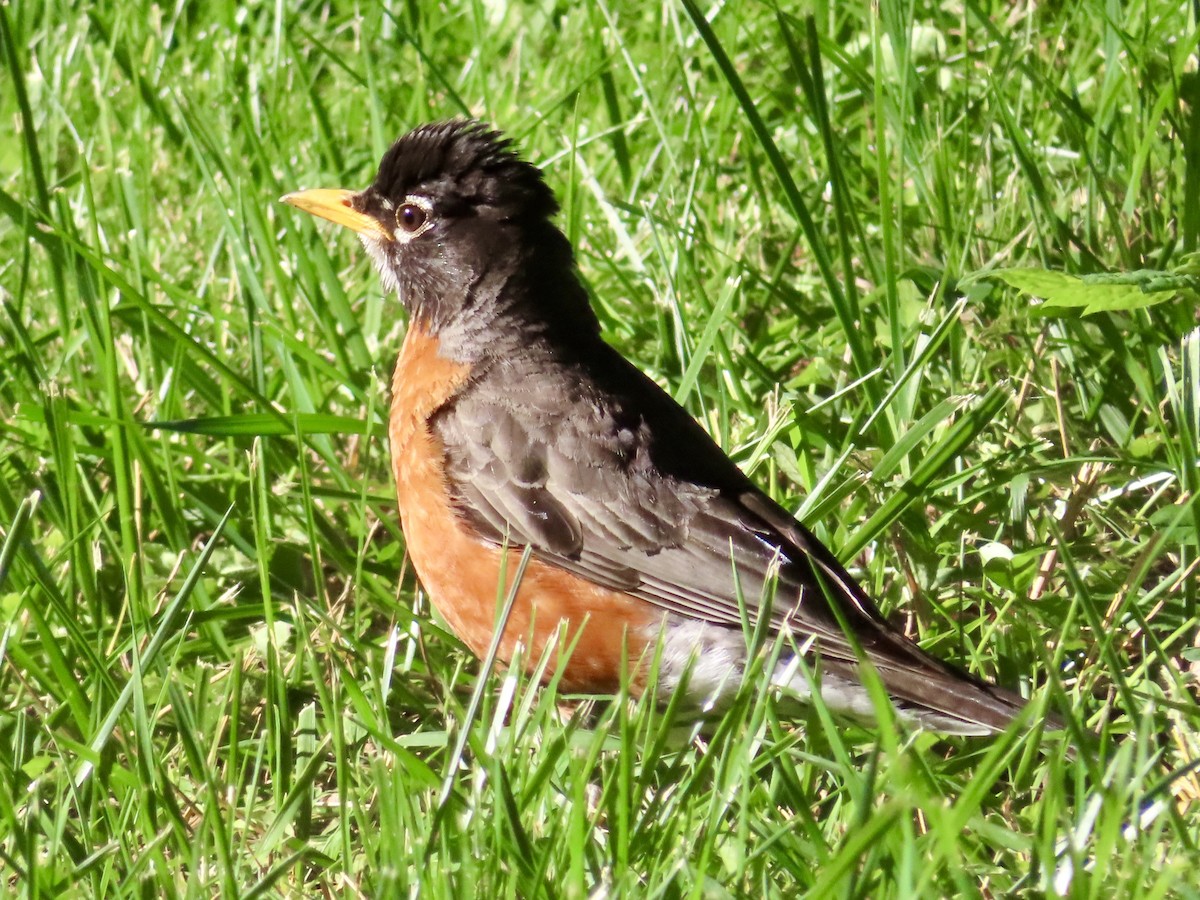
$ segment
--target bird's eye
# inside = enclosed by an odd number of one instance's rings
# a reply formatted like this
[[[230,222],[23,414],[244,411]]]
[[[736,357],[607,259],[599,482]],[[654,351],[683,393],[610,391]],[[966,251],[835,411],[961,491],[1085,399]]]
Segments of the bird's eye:
[[[426,226],[429,216],[428,210],[414,203],[409,202],[401,205],[397,212],[397,223],[400,228],[411,235],[419,232]]]

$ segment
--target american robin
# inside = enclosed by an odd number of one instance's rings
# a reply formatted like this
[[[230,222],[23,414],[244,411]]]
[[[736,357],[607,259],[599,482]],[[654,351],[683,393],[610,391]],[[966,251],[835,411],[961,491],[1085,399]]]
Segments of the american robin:
[[[498,597],[506,595],[525,547],[532,551],[498,647],[500,660],[510,661],[521,643],[526,660],[537,661],[552,640],[565,689],[606,694],[619,688],[623,656],[636,693],[654,669],[660,697],[682,688],[697,707],[718,706],[736,690],[749,659],[743,621],[769,615],[768,630],[792,639],[773,676],[793,695],[805,699],[817,685],[828,708],[858,718],[873,718],[875,707],[860,675],[860,659],[871,662],[902,721],[943,733],[981,734],[1003,729],[1024,705],[1019,696],[930,656],[891,625],[826,547],[747,478],[685,410],[601,338],[600,327],[575,268],[572,247],[551,220],[559,206],[538,168],[520,159],[508,140],[478,122],[454,121],[420,127],[396,141],[383,157],[374,182],[363,191],[311,190],[288,194],[283,201],[354,230],[411,318],[393,376],[389,433],[402,527],[411,560],[436,609],[473,652],[482,657],[493,639]]]

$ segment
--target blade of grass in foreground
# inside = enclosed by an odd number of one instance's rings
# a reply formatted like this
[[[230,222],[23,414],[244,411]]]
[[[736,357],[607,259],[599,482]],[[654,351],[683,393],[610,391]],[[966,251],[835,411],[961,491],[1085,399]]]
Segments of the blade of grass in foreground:
[[[133,696],[136,682],[149,665],[153,664],[169,638],[177,634],[175,627],[178,616],[193,592],[207,564],[218,544],[224,528],[235,508],[230,506],[202,548],[186,579],[163,612],[158,626],[144,650],[139,652],[134,648],[134,669],[129,680],[89,741],[88,750],[96,758],[111,736],[118,720]],[[92,759],[85,759],[76,770],[71,780],[77,789],[91,776],[94,766]]]

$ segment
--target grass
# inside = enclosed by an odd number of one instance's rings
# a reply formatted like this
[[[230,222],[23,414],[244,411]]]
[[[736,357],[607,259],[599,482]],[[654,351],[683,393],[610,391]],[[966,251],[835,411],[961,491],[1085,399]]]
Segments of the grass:
[[[1200,343],[1194,294],[1174,293],[1150,307],[1046,314],[992,271],[1034,267],[1076,274],[1185,267],[1200,234],[1200,99],[1195,12],[1178,3],[1066,4],[816,5],[813,19],[767,4],[338,4],[76,5],[53,1],[0,5],[0,347],[0,869],[8,890],[26,897],[355,895],[504,896],[1194,896],[1200,837],[1197,556],[1200,551]],[[694,737],[651,699],[566,706],[522,676],[484,672],[432,615],[405,561],[386,463],[386,383],[404,325],[354,241],[275,202],[295,187],[365,185],[390,140],[420,122],[470,113],[500,125],[548,174],[608,338],[676,394],[749,472],[851,562],[870,592],[931,651],[1034,694],[1068,722],[1065,739],[1013,732],[993,739],[945,740],[833,723],[822,709],[791,722],[755,682],[707,735]]]

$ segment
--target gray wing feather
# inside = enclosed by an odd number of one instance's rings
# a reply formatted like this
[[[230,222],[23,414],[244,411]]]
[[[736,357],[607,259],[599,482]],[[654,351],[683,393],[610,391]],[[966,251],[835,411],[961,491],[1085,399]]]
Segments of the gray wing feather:
[[[444,406],[432,420],[445,449],[450,490],[460,513],[486,541],[532,547],[535,556],[594,582],[644,599],[671,614],[738,629],[744,610],[752,625],[763,615],[762,599],[774,587],[770,628],[790,631],[799,645],[813,636],[826,672],[854,680],[861,651],[872,661],[894,698],[903,706],[934,710],[938,728],[1001,729],[1023,706],[1018,695],[974,678],[930,656],[888,624],[832,554],[796,520],[750,482],[685,411],[610,348],[600,346],[601,366],[556,362],[536,372],[536,353],[521,360],[522,370],[478,380]],[[654,418],[655,430],[648,429],[643,415]]]
[[[532,546],[539,557],[600,584],[638,596],[674,614],[730,627],[740,627],[739,591],[752,624],[758,619],[761,598],[773,578],[779,579],[771,626],[820,636],[823,653],[853,661],[854,654],[815,579],[809,559],[761,513],[773,504],[757,493],[683,410],[678,441],[696,444],[699,451],[719,454],[731,472],[728,485],[707,485],[669,474],[658,463],[652,433],[605,397],[588,394],[586,379],[580,379],[575,396],[504,394],[482,388],[461,395],[436,418],[436,428],[447,453],[447,472],[461,513],[490,541]],[[564,398],[572,412],[562,415]]]

